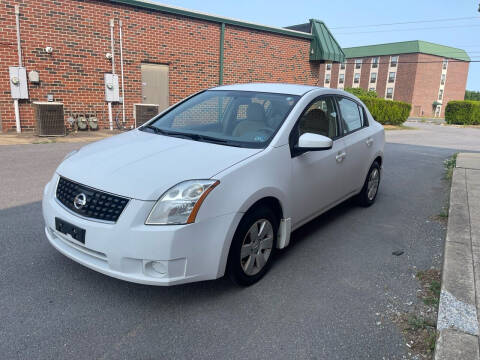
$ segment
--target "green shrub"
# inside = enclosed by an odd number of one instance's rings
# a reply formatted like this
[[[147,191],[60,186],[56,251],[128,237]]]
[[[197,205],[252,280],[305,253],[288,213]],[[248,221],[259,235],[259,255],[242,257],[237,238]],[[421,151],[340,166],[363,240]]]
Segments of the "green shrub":
[[[449,101],[445,109],[445,119],[448,124],[473,125],[480,125],[480,101],[474,101],[467,100],[463,101]]]
[[[410,115],[411,105],[407,103],[403,102],[369,97],[359,97],[367,107],[371,114],[375,120],[382,124],[395,125],[400,125],[404,123]]]
[[[366,97],[377,98],[378,96],[376,92],[377,91],[369,90],[370,91],[365,90],[362,88],[347,88],[344,90],[358,97]]]

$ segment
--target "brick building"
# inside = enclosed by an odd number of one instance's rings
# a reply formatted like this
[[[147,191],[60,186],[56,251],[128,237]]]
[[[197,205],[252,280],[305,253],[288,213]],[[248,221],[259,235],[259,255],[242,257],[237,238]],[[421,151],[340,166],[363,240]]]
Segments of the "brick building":
[[[282,82],[337,87],[361,86],[366,89],[373,87],[370,78],[372,72],[371,60],[378,61],[375,89],[381,95],[412,103],[414,115],[431,116],[434,100],[444,104],[451,99],[462,99],[468,70],[468,56],[460,50],[422,42],[411,42],[342,49],[322,21],[312,20],[308,23],[284,28],[271,27],[182,9],[144,0],[0,0],[0,131],[15,131],[17,123],[22,130],[38,130],[35,112],[39,103],[62,104],[65,124],[70,127],[68,120],[89,116],[98,120],[99,128],[109,128],[110,119],[123,121],[123,100],[127,128],[135,124],[135,104],[157,103],[160,110],[199,90],[221,84],[252,82]],[[21,64],[24,69],[24,78],[10,69],[20,65],[17,48],[17,16],[20,32]],[[17,102],[11,94],[13,88],[22,88],[20,84],[25,84],[25,92]],[[106,95],[112,88],[117,90],[117,100],[107,103]],[[105,74],[117,73],[117,82],[105,79]],[[396,73],[393,83],[387,82],[390,71]],[[397,62],[395,71],[389,61],[396,56]],[[363,62],[358,69],[353,64],[356,58]],[[444,58],[449,60],[445,70],[442,64]],[[18,17],[14,5],[19,5]],[[121,73],[122,63],[124,76],[122,81]],[[15,112],[18,103],[18,117]],[[109,117],[109,103],[112,111]]]
[[[223,83],[262,81],[318,85],[320,63],[324,61],[344,61],[344,53],[322,21],[310,20],[308,32],[271,27],[200,13],[143,0],[17,0],[0,0],[0,124],[2,131],[14,131],[16,127],[15,102],[11,95],[12,81],[20,79],[9,73],[9,67],[18,66],[16,14],[15,5],[19,5],[19,22],[21,42],[22,64],[26,70],[28,98],[18,100],[20,126],[23,131],[36,128],[35,103],[50,101],[63,104],[65,122],[73,116],[94,113],[101,128],[109,127],[105,74],[112,73],[112,61],[118,78],[121,97],[121,68],[120,49],[123,54],[124,78],[124,98],[127,127],[134,124],[134,103],[154,103],[163,108],[197,91]],[[121,99],[112,103],[112,118],[122,117]],[[122,30],[122,42],[120,42],[120,23]],[[108,87],[116,87],[114,80]],[[114,46],[112,51],[111,33]]]
[[[451,100],[464,100],[470,58],[464,50],[431,43],[423,41],[408,41],[403,42],[347,48],[343,49],[347,59],[345,63],[333,64],[325,63],[320,66],[320,86],[339,88],[359,87],[368,90],[375,90],[380,97],[402,101],[412,104],[412,116],[443,117],[445,105]]]

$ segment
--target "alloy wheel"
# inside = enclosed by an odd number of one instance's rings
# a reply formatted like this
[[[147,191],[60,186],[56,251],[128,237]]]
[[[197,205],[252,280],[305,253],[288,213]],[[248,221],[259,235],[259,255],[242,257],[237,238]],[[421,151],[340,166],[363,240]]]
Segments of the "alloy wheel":
[[[240,260],[241,266],[245,274],[249,276],[255,275],[261,271],[266,264],[271,254],[272,250],[274,234],[273,227],[270,221],[266,219],[260,219],[255,222],[244,237],[240,253]]]
[[[367,187],[367,196],[370,201],[372,201],[375,197],[378,190],[380,178],[380,174],[378,168],[374,168],[370,174]]]

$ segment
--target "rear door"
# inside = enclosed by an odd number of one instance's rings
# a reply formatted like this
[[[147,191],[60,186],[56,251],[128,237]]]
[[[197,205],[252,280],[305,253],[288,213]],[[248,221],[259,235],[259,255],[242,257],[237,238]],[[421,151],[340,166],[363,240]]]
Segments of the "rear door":
[[[330,137],[333,141],[333,146],[330,150],[310,151],[297,156],[292,155],[292,180],[291,203],[293,208],[292,215],[292,226],[297,226],[313,218],[341,199],[345,193],[342,179],[345,173],[345,167],[343,163],[343,159],[345,152],[345,144],[341,136],[338,113],[333,96],[321,96],[308,105],[294,127],[290,136],[290,144],[291,150],[297,144],[299,136],[305,133],[313,133]]]
[[[344,162],[346,174],[345,181],[345,187],[349,194],[353,194],[359,192],[363,185],[367,173],[370,166],[369,161],[373,158],[374,145],[373,130],[369,126],[366,114],[361,104],[347,97],[337,96],[337,101],[342,123],[343,138],[345,142],[346,150],[346,155]]]

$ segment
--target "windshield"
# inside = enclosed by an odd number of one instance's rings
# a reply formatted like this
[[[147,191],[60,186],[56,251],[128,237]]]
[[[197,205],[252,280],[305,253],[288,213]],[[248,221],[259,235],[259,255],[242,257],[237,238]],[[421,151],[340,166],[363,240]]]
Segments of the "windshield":
[[[183,102],[165,114],[160,116],[141,129],[145,131],[150,131],[164,135],[189,138],[193,140],[217,143],[225,145],[254,148],[262,148],[266,146],[276,133],[291,110],[298,100],[299,96],[281,94],[241,91],[208,90],[192,97]]]

